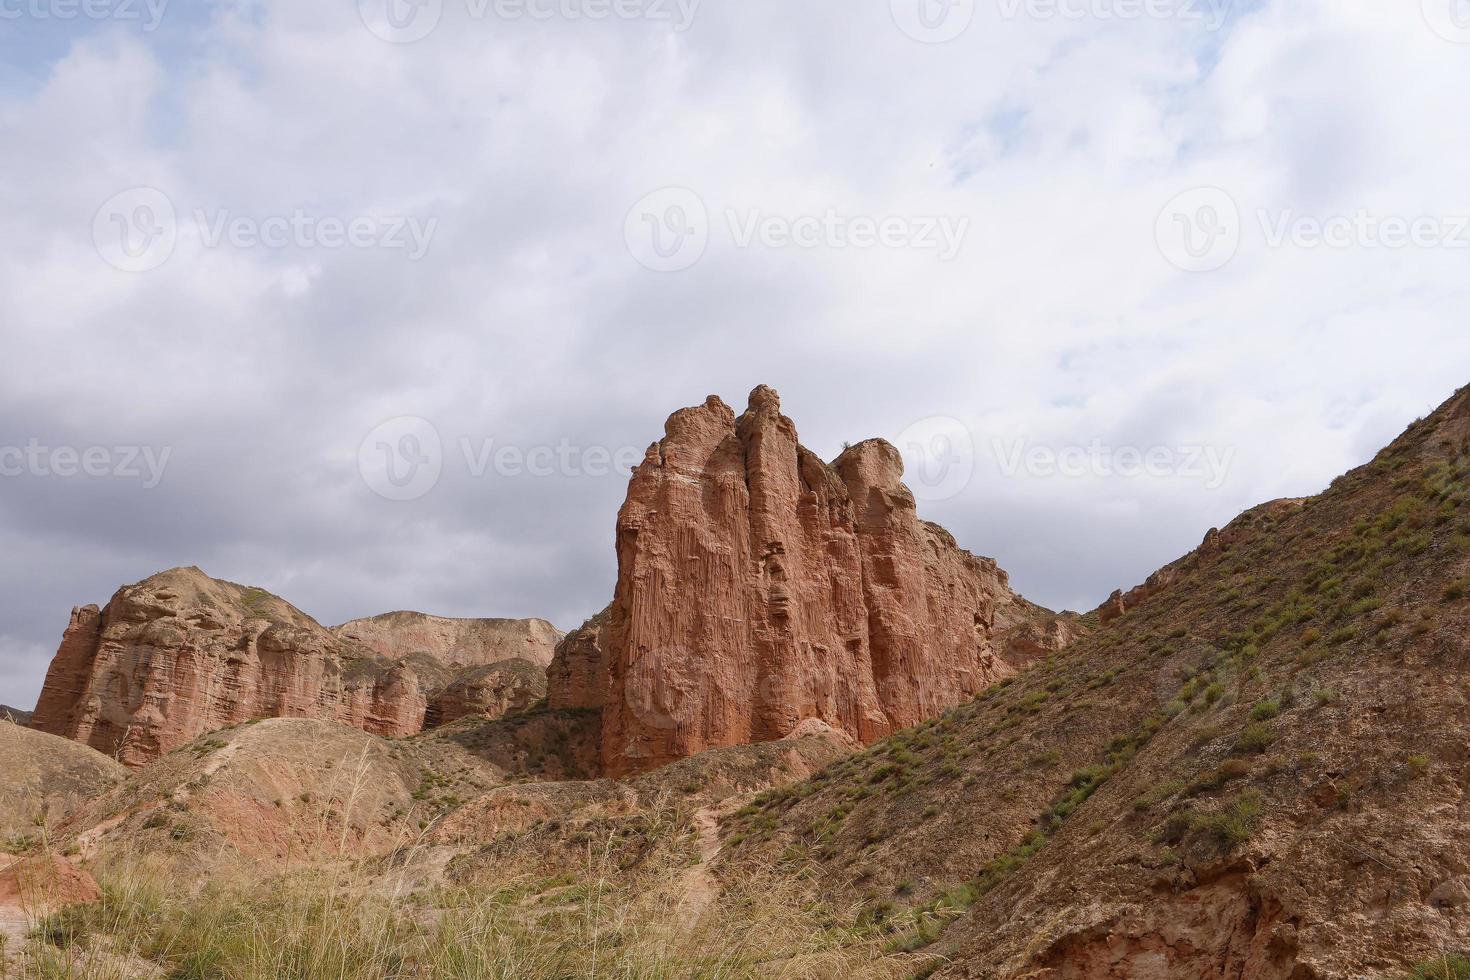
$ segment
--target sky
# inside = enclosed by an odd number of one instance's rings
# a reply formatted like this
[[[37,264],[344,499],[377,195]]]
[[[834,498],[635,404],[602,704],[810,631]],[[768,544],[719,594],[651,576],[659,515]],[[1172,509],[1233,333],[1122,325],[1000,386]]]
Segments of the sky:
[[[902,448],[921,514],[1010,571],[1014,588],[1051,608],[1087,609],[1195,546],[1206,531],[1259,501],[1318,492],[1470,380],[1470,221],[1464,93],[1470,85],[1470,4],[1462,0],[801,0],[0,0],[0,366],[0,702],[30,707],[74,605],[105,602],[118,587],[179,564],[277,592],[326,624],[403,607],[452,616],[543,616],[567,630],[607,604],[616,577],[613,526],[628,474],[673,411],[716,393],[738,410],[757,383],[776,387],[805,444],[829,460],[847,443],[882,435]]]

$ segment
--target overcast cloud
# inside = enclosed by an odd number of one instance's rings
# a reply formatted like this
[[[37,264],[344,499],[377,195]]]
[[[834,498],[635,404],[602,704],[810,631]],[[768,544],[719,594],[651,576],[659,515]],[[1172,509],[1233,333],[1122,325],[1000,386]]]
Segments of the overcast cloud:
[[[1470,85],[1470,19],[1454,0],[1296,0],[1266,4],[1212,0],[426,0],[240,1],[0,0],[0,210],[7,241],[0,268],[0,702],[30,706],[73,604],[105,601],[118,586],[184,563],[280,593],[326,624],[401,607],[449,615],[543,616],[568,629],[606,604],[614,582],[613,523],[627,477],[610,463],[640,457],[671,411],[717,392],[739,410],[756,383],[776,386],[805,443],[829,459],[848,441],[886,435],[916,460],[921,512],[1011,571],[1014,586],[1049,607],[1088,608],[1197,544],[1206,529],[1265,499],[1317,492],[1470,379],[1467,89]]]

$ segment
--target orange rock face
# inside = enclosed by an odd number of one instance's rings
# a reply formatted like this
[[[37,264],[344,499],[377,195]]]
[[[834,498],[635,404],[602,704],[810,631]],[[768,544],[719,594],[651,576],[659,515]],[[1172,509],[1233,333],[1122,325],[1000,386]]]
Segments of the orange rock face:
[[[961,703],[1066,638],[1066,631],[1045,625],[1055,617],[1015,595],[994,562],[958,548],[949,533],[918,518],[896,448],[878,439],[852,446],[830,466],[802,446],[773,389],[759,387],[739,419],[718,397],[674,414],[634,475],[617,523],[618,582],[605,627],[574,649],[564,642],[550,671],[552,705],[602,709],[602,761],[609,776],[644,770],[709,748],[780,739],[811,718],[867,743]]]
[[[607,700],[609,679],[605,656],[606,641],[604,635],[611,611],[609,607],[566,636],[557,647],[554,658],[547,671],[549,707],[553,710],[576,708],[603,709]]]
[[[391,616],[366,621],[371,647],[344,637],[267,592],[212,579],[197,568],[174,569],[120,590],[102,611],[92,605],[76,609],[51,667],[30,727],[79,741],[132,766],[142,765],[212,730],[257,718],[291,717],[329,719],[387,737],[403,737],[423,730],[432,705],[437,715],[493,712],[496,684],[456,677],[456,663],[440,661],[435,655],[458,649],[466,663],[487,655],[485,637],[502,631],[473,628],[474,621],[437,620],[417,614],[396,614],[409,629],[395,635]],[[531,686],[507,680],[503,701],[508,707],[539,696]],[[550,647],[551,637],[527,643],[535,629],[512,630],[511,648]],[[399,647],[415,649],[401,658],[391,654]]]
[[[471,668],[463,672],[430,699],[426,717],[426,727],[446,725],[466,717],[500,718],[526,710],[546,695],[547,687],[545,666],[523,659],[513,659]]]
[[[539,619],[454,619],[413,612],[394,612],[364,619],[354,620],[331,629],[337,636],[364,646],[384,657],[395,660],[421,654],[447,665],[458,667],[484,666],[516,658],[528,660],[543,667],[550,663],[556,646],[564,635],[547,621]]]

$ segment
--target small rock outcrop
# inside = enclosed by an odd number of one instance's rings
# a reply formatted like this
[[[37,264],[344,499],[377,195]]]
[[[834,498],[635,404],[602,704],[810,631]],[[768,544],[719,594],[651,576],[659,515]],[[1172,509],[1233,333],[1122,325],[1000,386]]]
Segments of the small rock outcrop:
[[[472,681],[454,689],[458,673],[486,666],[478,661],[496,654],[497,646],[538,656],[560,635],[539,620],[517,627],[399,613],[330,630],[268,591],[212,579],[197,567],[168,570],[118,592],[103,610],[90,605],[75,609],[44,686],[30,727],[82,742],[130,766],[140,766],[210,731],[258,718],[313,718],[334,721],[387,737],[404,737],[423,730],[432,706],[438,714],[490,709],[490,697],[478,701]],[[507,692],[508,704],[522,696]]]
[[[1099,623],[1105,625],[1113,622],[1167,590],[1189,570],[1194,568],[1202,561],[1211,559],[1230,550],[1235,544],[1261,527],[1277,522],[1301,509],[1306,498],[1282,498],[1259,505],[1244,512],[1223,529],[1211,528],[1195,550],[1151,574],[1144,583],[1127,591],[1115,590],[1095,611]]]
[[[605,632],[612,612],[609,606],[565,637],[557,647],[553,661],[548,668],[548,689],[549,707],[554,710],[581,708],[602,710],[608,698],[609,676],[605,658]]]
[[[547,692],[547,680],[545,667],[528,660],[516,658],[467,669],[431,698],[426,715],[426,728],[446,725],[467,717],[497,719],[526,710],[545,697]]]
[[[1055,616],[1015,595],[995,562],[960,549],[946,530],[918,518],[897,449],[880,439],[853,445],[830,465],[802,446],[773,389],[761,386],[740,418],[717,397],[669,417],[664,436],[634,473],[617,524],[618,579],[612,606],[562,645],[549,672],[551,705],[602,710],[602,762],[608,776],[645,770],[714,747],[778,740],[813,718],[865,744],[944,711],[1023,667],[1050,644],[1064,644],[1072,627],[1052,626]]]

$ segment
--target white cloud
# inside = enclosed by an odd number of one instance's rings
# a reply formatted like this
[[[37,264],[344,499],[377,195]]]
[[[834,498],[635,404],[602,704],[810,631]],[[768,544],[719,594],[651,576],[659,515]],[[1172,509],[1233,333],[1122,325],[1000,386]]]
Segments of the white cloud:
[[[0,260],[0,355],[11,368],[0,392],[0,441],[173,446],[169,475],[160,489],[7,481],[0,530],[28,560],[3,571],[0,701],[25,699],[74,602],[104,600],[112,585],[184,562],[278,589],[324,621],[409,605],[455,614],[546,615],[569,627],[610,595],[618,479],[473,478],[450,467],[431,495],[404,505],[376,499],[354,470],[358,442],[386,417],[424,415],[445,434],[512,443],[642,447],[660,435],[663,416],[714,391],[735,402],[758,381],[778,386],[807,443],[822,452],[938,414],[964,420],[981,446],[1015,434],[1053,445],[1207,443],[1237,450],[1222,487],[1152,479],[1008,480],[984,465],[966,492],[925,508],[974,550],[995,555],[1031,597],[1057,605],[1090,605],[1180,553],[1245,505],[1320,488],[1466,380],[1465,251],[1269,248],[1258,213],[1328,218],[1360,209],[1405,217],[1460,212],[1468,132],[1458,124],[1470,53],[1437,37],[1414,6],[1352,1],[1236,6],[1220,33],[1183,19],[1007,18],[983,3],[966,33],[945,45],[918,44],[895,26],[887,2],[705,0],[687,32],[649,21],[474,21],[464,0],[446,0],[440,27],[416,45],[384,44],[345,6],[272,1],[218,5],[146,36],[114,24],[83,32],[25,88],[0,95],[0,139],[8,158],[0,199],[13,247]],[[925,251],[740,247],[719,223],[726,208],[774,215],[947,216],[969,219],[963,250],[948,263]],[[430,252],[418,262],[385,248],[207,248],[191,215],[199,208],[261,219],[300,210],[328,217],[414,215],[439,221]],[[102,263],[91,240],[95,210],[114,193],[142,184],[164,190],[180,215],[177,250],[159,270],[129,275]],[[635,263],[622,238],[629,207],[666,185],[696,190],[716,220],[705,256],[683,273],[655,274]],[[1198,185],[1225,189],[1243,215],[1239,252],[1222,270],[1190,275],[1167,263],[1154,237],[1161,207]]]

